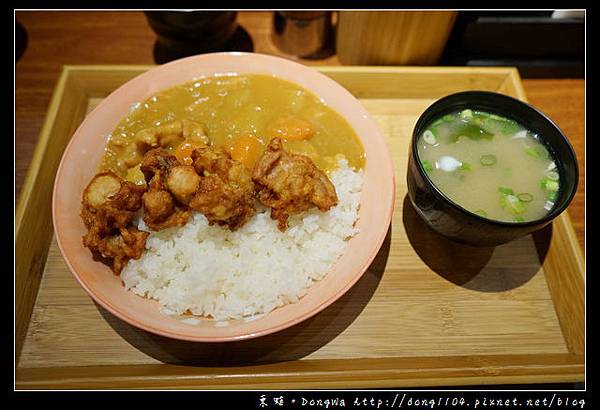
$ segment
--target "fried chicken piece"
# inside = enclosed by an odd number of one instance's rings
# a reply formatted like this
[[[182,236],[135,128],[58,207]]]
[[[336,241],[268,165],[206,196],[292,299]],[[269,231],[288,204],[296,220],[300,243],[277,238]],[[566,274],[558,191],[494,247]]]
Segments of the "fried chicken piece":
[[[178,201],[185,204],[189,204],[189,203],[199,188],[200,182],[200,178],[192,165],[180,165],[171,168],[166,181],[166,185],[168,189]]]
[[[100,234],[105,234],[119,228],[126,227],[133,219],[137,210],[141,208],[141,199],[145,189],[130,182],[122,180],[115,174],[109,171],[96,175],[84,190],[82,201],[83,206],[81,213],[84,223],[88,229],[98,232]]]
[[[150,233],[138,230],[135,226],[130,226],[126,228],[120,228],[118,234],[110,235],[106,237],[102,240],[97,242],[97,247],[96,251],[100,253],[104,258],[112,258],[112,269],[115,274],[119,274],[130,259],[140,259],[145,248],[146,238]]]
[[[252,177],[258,188],[258,199],[266,206],[271,207],[271,218],[278,221],[278,228],[282,231],[287,230],[287,220],[290,215],[300,213],[315,207],[324,212],[337,205],[338,199],[334,186],[325,173],[318,169],[311,159],[303,155],[292,154],[285,151],[279,138],[273,138],[265,151],[255,166]]]
[[[117,175],[111,172],[105,172],[95,176],[85,189],[83,194],[81,216],[88,231],[83,237],[83,244],[91,250],[105,258],[112,259],[112,269],[115,274],[119,274],[126,263],[130,258],[139,259],[145,247],[145,243],[148,233],[140,231],[132,224],[133,218],[141,206],[141,199],[145,189],[130,182],[121,180]]]
[[[165,190],[153,190],[151,189],[143,195],[144,220],[151,220],[147,224],[153,221],[164,221],[175,212],[175,203],[170,193]]]
[[[146,150],[159,147],[169,147],[174,148],[186,139],[195,141],[199,141],[208,144],[208,139],[204,127],[199,123],[189,120],[177,120],[155,127],[147,128],[140,131],[135,135],[135,143],[139,146],[146,147]]]
[[[186,205],[185,201],[177,202],[177,198],[185,199],[191,196],[188,181],[182,181],[180,168],[185,166],[180,165],[179,161],[165,149],[157,148],[147,152],[141,164],[140,168],[144,175],[148,186],[148,191],[143,195],[142,200],[144,211],[143,219],[147,226],[156,231],[175,226],[183,226],[189,218],[190,212]],[[169,180],[173,189],[173,193],[169,188]],[[199,178],[195,173],[192,167],[191,171]]]
[[[97,208],[107,202],[108,198],[116,194],[121,188],[121,178],[112,172],[105,172],[96,175],[90,182],[84,190],[83,197],[83,203],[93,208]]]
[[[210,147],[195,149],[192,154],[193,166],[200,178],[197,191],[189,203],[191,208],[204,214],[211,224],[227,225],[231,230],[236,230],[248,221],[255,213],[255,188],[250,172],[243,164],[232,159],[227,151],[222,148]]]
[[[180,165],[176,157],[163,148],[156,148],[150,150],[145,154],[141,163],[140,168],[148,184],[153,183],[154,185],[154,189],[165,189],[164,182],[171,168]],[[156,175],[158,178],[154,178]]]
[[[187,222],[190,216],[190,210],[175,203],[171,194],[165,190],[150,190],[143,196],[144,214],[143,219],[146,225],[155,231],[159,231],[167,228],[184,226]]]

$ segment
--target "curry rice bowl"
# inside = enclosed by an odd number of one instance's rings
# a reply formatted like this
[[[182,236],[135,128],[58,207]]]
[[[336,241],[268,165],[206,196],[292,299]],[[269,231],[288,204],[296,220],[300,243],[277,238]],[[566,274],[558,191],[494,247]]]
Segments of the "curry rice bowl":
[[[195,213],[192,219],[184,226],[151,233],[147,240],[145,254],[138,260],[130,260],[120,275],[126,288],[141,296],[157,300],[166,311],[178,314],[190,313],[199,316],[211,317],[218,321],[247,318],[267,313],[280,306],[298,301],[314,282],[323,278],[343,252],[350,238],[358,233],[356,226],[363,178],[363,170],[353,171],[346,161],[342,159],[330,178],[336,189],[339,201],[338,205],[325,213],[315,209],[289,218],[289,227],[284,233],[278,230],[276,221],[271,220],[269,208],[259,208],[257,214],[236,232],[216,225],[211,226],[202,213]],[[139,228],[149,231],[140,218]]]

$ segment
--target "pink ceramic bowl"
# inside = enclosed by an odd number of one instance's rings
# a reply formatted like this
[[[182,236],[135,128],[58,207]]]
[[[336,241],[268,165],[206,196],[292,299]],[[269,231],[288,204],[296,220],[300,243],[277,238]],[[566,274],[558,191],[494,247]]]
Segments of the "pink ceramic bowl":
[[[241,340],[261,336],[287,328],[314,315],[334,302],[356,283],[369,266],[384,241],[392,217],[395,183],[391,158],[382,134],[363,106],[346,90],[328,77],[310,68],[282,58],[252,53],[216,53],[190,57],[159,66],[131,80],[109,95],[96,109],[91,112],[76,131],[66,149],[58,169],[53,194],[53,222],[58,244],[70,269],[80,284],[97,303],[121,319],[141,329],[168,337],[192,341],[215,342]],[[89,250],[83,247],[81,238],[86,231],[79,215],[81,196],[84,188],[96,173],[106,142],[106,138],[133,103],[141,101],[158,91],[191,80],[199,76],[226,72],[271,74],[299,84],[322,98],[324,102],[341,114],[353,127],[363,143],[366,153],[366,164],[358,225],[361,232],[351,239],[345,252],[324,279],[314,284],[300,301],[277,309],[259,319],[251,321],[230,321],[227,327],[216,327],[214,321],[206,319],[197,324],[185,323],[161,313],[159,304],[126,291],[119,278],[104,264],[94,261]]]

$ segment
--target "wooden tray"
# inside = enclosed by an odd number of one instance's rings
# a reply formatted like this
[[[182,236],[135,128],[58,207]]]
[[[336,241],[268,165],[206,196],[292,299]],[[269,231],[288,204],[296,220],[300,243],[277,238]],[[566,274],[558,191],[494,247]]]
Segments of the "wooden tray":
[[[397,387],[484,384],[573,382],[584,381],[584,260],[566,211],[544,230],[491,251],[455,245],[432,233],[416,215],[406,197],[406,168],[409,138],[418,115],[434,100],[449,93],[473,89],[497,91],[526,100],[516,69],[490,68],[323,67],[319,69],[356,95],[377,121],[387,139],[393,157],[397,179],[396,205],[392,225],[383,247],[365,275],[345,296],[312,319],[276,334],[244,342],[209,344],[182,342],[155,336],[128,325],[93,303],[69,272],[53,238],[51,215],[51,194],[56,169],[66,143],[87,112],[112,91],[150,66],[66,66],[57,85],[20,199],[16,217],[16,385],[17,389],[60,388],[234,388],[256,389]]]

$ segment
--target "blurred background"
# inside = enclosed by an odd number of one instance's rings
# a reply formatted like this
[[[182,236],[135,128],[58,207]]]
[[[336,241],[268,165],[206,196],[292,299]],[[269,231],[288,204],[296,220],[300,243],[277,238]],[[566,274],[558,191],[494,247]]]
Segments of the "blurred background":
[[[190,55],[219,51],[255,51],[308,61],[314,64],[381,65],[512,66],[517,66],[523,78],[566,77],[584,77],[585,16],[583,11],[548,10],[542,11],[277,11],[268,12],[203,11],[91,12],[18,12],[16,16],[16,61],[27,53],[29,37],[48,42],[46,52],[61,51],[66,59],[81,60],[74,55],[89,56],[96,60],[103,57],[108,48],[113,57],[102,59],[122,62],[163,63]],[[49,43],[54,38],[57,43]]]

